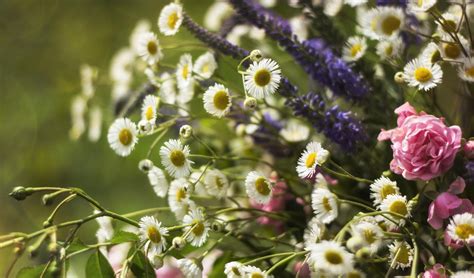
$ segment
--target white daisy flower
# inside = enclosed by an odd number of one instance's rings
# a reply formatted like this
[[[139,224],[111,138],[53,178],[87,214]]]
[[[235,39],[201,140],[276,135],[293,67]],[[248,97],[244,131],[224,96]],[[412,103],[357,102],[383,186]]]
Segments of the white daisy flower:
[[[409,86],[418,88],[418,90],[423,90],[427,91],[435,87],[441,83],[443,75],[441,68],[438,64],[431,64],[427,61],[420,60],[418,59],[414,59],[407,64],[404,68],[404,77]]]
[[[309,23],[306,17],[301,15],[293,17],[289,20],[290,27],[297,39],[302,42],[308,38],[308,31]]]
[[[192,172],[188,179],[191,184],[194,184],[194,188],[193,192],[198,195],[208,195],[208,193],[205,187],[204,181],[205,179],[205,174],[203,175],[202,176],[203,168],[202,166],[201,169]]]
[[[178,87],[186,87],[192,78],[193,64],[192,60],[192,56],[189,54],[182,54],[180,58],[176,71],[176,76],[178,84]]]
[[[160,100],[164,103],[170,104],[174,104],[176,103],[177,93],[176,86],[176,82],[175,80],[169,73],[165,72],[159,77],[162,81],[161,85],[159,88],[159,96]]]
[[[116,53],[112,59],[110,67],[109,73],[111,80],[120,84],[125,85],[130,83],[132,78],[132,73],[133,65],[135,61],[135,53],[131,49],[127,48],[122,48]]]
[[[382,246],[384,233],[380,226],[375,223],[370,222],[366,221],[361,221],[351,227],[352,236],[360,238],[364,246],[368,247],[371,250],[372,254],[376,253],[380,248]]]
[[[396,241],[389,245],[390,257],[390,258],[389,262],[393,264],[392,267],[396,269],[400,268],[403,269],[411,266],[411,263],[413,259],[413,254],[414,252],[411,246],[407,243],[403,241]]]
[[[171,210],[175,215],[178,220],[181,220],[188,213],[190,209],[194,208],[195,206],[194,202],[190,200],[191,190],[190,184],[187,180],[183,178],[178,178],[180,179],[173,180],[170,185],[168,195],[168,203]]]
[[[158,20],[158,25],[160,32],[166,36],[170,36],[174,35],[178,32],[183,20],[183,16],[182,5],[175,3],[171,3],[162,8]]]
[[[263,271],[259,268],[254,266],[248,265],[242,267],[242,270],[244,274],[243,278],[268,278],[269,276]]]
[[[458,74],[460,78],[466,81],[470,82],[474,82],[474,57],[469,57],[471,58],[466,58],[463,60],[463,64],[460,68],[459,66]]]
[[[296,169],[300,178],[311,178],[316,172],[316,167],[325,163],[329,156],[329,152],[321,146],[319,142],[312,141],[307,145],[305,150],[300,157]]]
[[[427,11],[436,4],[437,0],[408,0],[407,7],[408,11],[412,13],[425,12]]]
[[[447,33],[453,33],[457,32],[459,26],[462,22],[461,23],[462,18],[462,14],[458,14],[450,12],[446,12],[442,14],[442,18],[443,24],[442,26],[437,20],[436,23],[438,25],[438,29],[439,33],[447,35],[450,35]]]
[[[311,197],[312,202],[312,207],[315,213],[315,217],[319,219],[322,223],[327,224],[331,223],[335,219],[337,218],[338,214],[338,209],[337,200],[334,194],[327,189],[322,188],[318,188],[313,191]]]
[[[441,56],[446,59],[458,61],[462,61],[465,57],[463,51],[461,47],[458,43],[453,41],[453,40],[450,36],[446,35],[443,37],[443,41],[446,41],[440,43]],[[470,52],[470,45],[468,41],[461,35],[459,34],[458,36],[462,46],[469,54]]]
[[[158,63],[162,59],[163,55],[159,41],[155,33],[151,32],[148,32],[140,34],[139,44],[137,46],[138,55],[146,62],[151,65]]]
[[[467,271],[459,271],[452,273],[451,278],[470,278],[474,277],[474,272],[469,271],[465,270]]]
[[[258,0],[258,1],[263,7],[267,8],[271,8],[275,6],[277,2],[277,0]]]
[[[272,186],[268,179],[263,175],[256,171],[253,171],[249,173],[248,172],[245,182],[246,191],[249,198],[261,204],[265,204],[269,202],[272,196]]]
[[[139,234],[141,241],[145,243],[144,249],[146,253],[150,252],[155,254],[159,254],[166,249],[166,241],[165,236],[169,235],[166,227],[162,227],[162,223],[158,221],[155,217],[149,216],[145,216],[140,219],[139,224]]]
[[[379,40],[390,39],[397,37],[404,24],[405,18],[402,8],[397,7],[385,6],[372,9],[364,13],[364,16],[359,17],[361,27],[361,31],[367,36],[373,39]]]
[[[344,0],[344,3],[349,5],[353,7],[354,7],[365,4],[369,1],[367,0]]]
[[[97,106],[93,106],[95,107],[92,107],[89,113],[89,120],[88,139],[92,142],[97,142],[100,138],[102,130],[102,113],[101,109]]]
[[[309,138],[310,132],[310,131],[309,127],[305,125],[298,120],[294,119],[290,119],[290,120],[286,122],[285,127],[280,130],[280,134],[283,138],[284,139],[289,142],[298,142],[305,141]]]
[[[99,229],[98,230],[97,235],[99,242],[104,242],[109,240],[113,237],[114,233],[114,230],[112,222],[113,218],[106,216],[101,216],[103,217],[99,217],[95,218],[95,219],[99,225]],[[94,210],[94,214],[97,214],[101,212],[97,210]]]
[[[211,31],[216,32],[220,29],[225,19],[232,15],[233,11],[232,7],[229,3],[222,1],[215,1],[208,9],[204,17],[204,26]]]
[[[396,181],[391,181],[389,178],[382,176],[380,178],[375,180],[373,184],[370,185],[370,190],[371,192],[370,197],[375,200],[373,201],[375,206],[379,206],[386,197],[391,194],[395,194],[399,195],[400,193],[399,189],[397,185]]]
[[[195,80],[192,76],[189,80],[180,84],[178,82],[178,93],[176,97],[176,102],[182,106],[184,105],[182,104],[186,104],[192,100],[194,96],[195,90]]]
[[[230,95],[227,88],[220,84],[217,83],[207,89],[203,96],[204,106],[205,110],[210,114],[220,118],[228,114],[230,110],[232,104]]]
[[[474,216],[472,213],[466,212],[467,213],[457,214],[453,216],[447,228],[447,232],[452,239],[456,241],[461,241],[467,245],[471,245],[474,244]]]
[[[153,189],[157,196],[161,197],[165,197],[168,191],[169,187],[169,185],[164,173],[161,169],[155,166],[153,166],[150,171],[148,171],[147,175],[150,183]]]
[[[159,98],[153,95],[147,95],[144,100],[142,106],[141,110],[142,110],[141,116],[144,121],[150,122],[154,125],[156,121],[157,115],[157,111],[159,104]]]
[[[343,49],[343,59],[347,61],[356,61],[360,59],[365,53],[367,48],[367,42],[365,38],[366,37],[356,36],[351,36],[347,41]]]
[[[242,278],[244,273],[242,269],[245,266],[241,263],[236,261],[226,263],[224,273],[227,277],[228,278]]]
[[[383,60],[394,58],[398,58],[400,55],[403,48],[403,42],[401,38],[397,37],[391,40],[387,40],[379,41],[376,47],[376,52],[382,61]]]
[[[184,233],[189,233],[186,239],[191,245],[195,247],[199,247],[203,245],[206,241],[209,235],[209,223],[205,219],[203,212],[199,209],[191,209],[188,214],[184,216],[183,221],[183,225],[191,225],[184,228]]]
[[[227,178],[220,170],[216,169],[207,170],[205,174],[204,185],[205,183],[206,191],[210,194],[208,195],[214,196],[218,198],[222,198],[226,196],[229,188],[229,182]]]
[[[138,21],[130,35],[129,39],[129,43],[133,51],[138,55],[139,55],[139,50],[141,42],[142,36],[142,34],[147,33],[151,31],[151,25],[149,21],[145,19],[142,19]]]
[[[217,63],[214,56],[211,52],[207,52],[197,58],[194,65],[193,70],[198,76],[204,79],[208,79],[211,78],[217,68]]]
[[[278,89],[281,77],[281,71],[278,64],[274,61],[270,59],[266,58],[258,62],[254,61],[249,67],[244,74],[244,86],[246,91],[252,96],[256,98],[263,98],[267,96],[272,95]]]
[[[441,59],[441,53],[437,44],[433,42],[430,42],[422,51],[420,55],[420,60],[429,62],[429,63],[433,64],[439,62]]]
[[[338,243],[333,241],[324,241],[312,245],[310,249],[310,257],[309,261],[313,266],[316,270],[324,272],[325,274],[334,275],[342,275],[347,273],[353,270],[353,254],[349,253],[345,248]]]
[[[306,228],[304,232],[304,246],[308,251],[311,246],[311,245],[316,243],[320,241],[325,230],[325,226],[317,217],[313,217],[308,223]]]
[[[407,202],[406,197],[396,194],[390,194],[383,200],[380,206],[380,210],[386,212],[395,213],[400,215],[404,217],[404,218],[398,217],[400,216],[390,214],[386,214],[386,218],[384,218],[385,223],[389,228],[394,229],[398,226],[405,226],[405,219],[411,216],[411,204]],[[392,221],[388,220],[391,219]]]
[[[132,121],[127,118],[120,118],[115,120],[109,128],[107,137],[110,146],[118,155],[123,156],[127,156],[133,151],[135,144],[139,141],[137,136],[138,132],[136,125]]]
[[[189,161],[188,157],[190,153],[189,147],[186,145],[183,146],[179,140],[173,139],[169,139],[160,149],[160,153],[161,161],[170,175],[176,178],[186,177],[190,174],[191,170],[191,165],[195,162]]]
[[[201,267],[197,265],[196,261],[186,258],[181,259],[177,260],[177,265],[180,270],[186,278],[197,278],[202,277],[202,269]]]

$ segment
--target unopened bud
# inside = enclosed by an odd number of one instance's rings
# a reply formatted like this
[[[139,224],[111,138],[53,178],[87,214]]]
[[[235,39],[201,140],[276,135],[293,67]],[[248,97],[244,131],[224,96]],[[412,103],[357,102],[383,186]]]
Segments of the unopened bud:
[[[245,101],[244,102],[244,108],[250,110],[254,110],[257,106],[257,100],[255,98],[251,97],[246,97]]]
[[[179,237],[175,237],[174,239],[173,237],[172,243],[173,247],[178,250],[179,250],[184,247],[186,243],[184,239],[185,238]]]
[[[363,247],[355,253],[356,258],[359,259],[367,259],[371,257],[371,252],[369,248],[365,247]]]
[[[55,242],[50,242],[47,247],[48,252],[49,252],[54,255],[56,255],[58,251],[58,244]]]
[[[359,250],[364,247],[364,244],[361,238],[356,236],[353,236],[348,240],[346,244],[348,249],[353,252],[357,252]]]
[[[138,124],[139,133],[142,134],[147,134],[153,130],[153,124],[151,122],[144,120],[140,120]]]
[[[251,51],[250,55],[250,59],[253,61],[258,62],[263,59],[263,56],[260,50],[256,49],[256,50]]]
[[[191,126],[189,125],[184,125],[180,127],[179,134],[181,138],[186,139],[190,138],[192,136],[193,130]]]
[[[163,262],[163,258],[159,255],[153,255],[149,257],[149,260],[152,265],[155,269],[158,269],[162,267],[164,263]]]
[[[223,230],[223,226],[221,222],[216,221],[212,223],[211,228],[213,231],[218,232],[222,231]]]
[[[19,201],[26,199],[26,197],[30,196],[33,193],[25,188],[26,187],[21,186],[17,186],[19,187],[15,187],[9,195],[10,196],[14,198]]]
[[[394,78],[395,82],[401,84],[405,83],[405,76],[403,72],[397,72],[394,76]]]
[[[139,170],[145,173],[147,173],[152,169],[154,164],[153,163],[151,160],[147,159],[144,159],[140,161],[138,166]]]
[[[54,197],[54,195],[46,194],[44,196],[43,194],[42,201],[43,205],[48,206],[52,204]]]

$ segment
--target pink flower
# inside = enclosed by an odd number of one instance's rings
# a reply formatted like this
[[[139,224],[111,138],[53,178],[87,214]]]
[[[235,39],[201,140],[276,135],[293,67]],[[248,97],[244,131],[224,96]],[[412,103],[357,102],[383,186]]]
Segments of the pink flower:
[[[461,129],[457,126],[447,127],[441,119],[423,112],[417,114],[412,106],[406,103],[395,110],[398,115],[397,123],[398,127],[388,131],[382,130],[378,137],[379,141],[390,139],[392,143],[393,159],[390,164],[391,170],[409,180],[430,180],[441,175],[447,171],[452,167],[455,156],[461,147]]]
[[[465,245],[466,244],[461,241],[457,241],[451,238],[448,231],[447,232],[447,228],[444,233],[444,243],[445,245],[455,249],[459,249],[464,247]],[[468,245],[473,246],[474,246],[474,243]]]
[[[443,265],[439,264],[436,264],[430,269],[424,272],[422,278],[446,278],[446,271]]]
[[[474,140],[470,140],[464,145],[463,150],[465,155],[467,159],[474,159]]]
[[[171,265],[164,265],[164,266],[155,271],[156,275],[157,278],[182,278],[184,277],[182,273],[178,268]]]
[[[296,262],[293,268],[294,274],[295,272],[295,278],[297,273],[298,274],[297,278],[307,278],[311,277],[311,272],[307,263],[304,263],[303,261],[300,261]]]
[[[464,190],[465,184],[464,180],[459,176],[450,186],[447,192],[444,192],[437,196],[437,198],[430,204],[429,209],[427,222],[435,229],[440,229],[443,225],[443,221],[453,215],[462,213],[466,212],[470,212],[474,210],[472,203],[469,199],[462,199],[454,194],[461,194]]]

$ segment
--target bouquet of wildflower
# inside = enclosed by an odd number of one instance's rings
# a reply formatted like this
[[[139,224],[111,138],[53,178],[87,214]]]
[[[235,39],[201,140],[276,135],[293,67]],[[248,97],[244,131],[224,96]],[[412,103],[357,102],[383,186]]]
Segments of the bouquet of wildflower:
[[[210,6],[204,18],[204,27],[193,19],[193,12],[178,0],[164,5],[153,25],[146,19],[139,21],[131,35],[129,44],[117,52],[112,61],[108,75],[94,67],[85,65],[81,68],[82,92],[72,101],[70,138],[77,139],[87,130],[90,141],[100,140],[103,122],[107,122],[107,140],[112,151],[123,157],[133,155],[136,144],[146,144],[147,151],[138,166],[159,198],[163,198],[168,205],[122,214],[113,212],[79,188],[47,187],[16,187],[10,195],[20,201],[33,194],[43,194],[44,205],[57,204],[43,224],[44,229],[30,233],[12,233],[1,237],[0,247],[14,247],[17,258],[27,251],[33,256],[44,246],[49,252],[42,265],[21,270],[21,277],[72,276],[71,258],[88,255],[84,268],[86,277],[395,277],[474,277],[474,140],[469,138],[473,131],[474,75],[473,5],[469,1],[403,0],[382,1],[354,0],[239,0],[217,1]],[[72,199],[80,199],[92,206],[91,214],[80,219],[59,223],[54,216]],[[84,244],[77,233],[84,224],[98,222],[97,242]],[[111,98],[95,94],[96,87],[110,85]],[[107,112],[99,103],[112,103],[113,111]]]

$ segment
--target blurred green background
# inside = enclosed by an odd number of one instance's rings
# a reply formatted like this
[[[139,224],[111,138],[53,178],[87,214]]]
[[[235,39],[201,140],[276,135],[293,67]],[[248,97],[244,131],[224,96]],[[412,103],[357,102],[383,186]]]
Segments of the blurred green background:
[[[39,229],[53,207],[43,207],[39,194],[20,203],[7,195],[14,186],[77,186],[83,188],[109,209],[119,212],[128,212],[157,205],[158,199],[154,194],[145,175],[138,171],[137,166],[149,143],[139,144],[138,149],[127,159],[119,157],[109,148],[104,132],[98,143],[90,143],[84,135],[78,142],[72,142],[68,135],[70,124],[70,104],[72,97],[80,92],[79,66],[85,62],[98,67],[101,75],[107,75],[111,57],[121,47],[128,45],[129,35],[138,20],[145,18],[153,24],[153,31],[158,32],[156,21],[162,6],[169,0],[146,1],[142,0],[68,0],[64,1],[50,0],[5,0],[0,2],[0,167],[0,235],[15,231],[31,232]],[[60,212],[58,220],[81,218],[91,213],[90,207],[77,199]],[[211,1],[183,1],[190,14],[200,19]],[[3,276],[14,257],[11,248],[0,249],[0,276]],[[86,226],[81,235],[85,242],[93,242],[96,224],[92,223]],[[25,254],[16,266],[15,271],[22,265],[43,262],[47,258],[43,256],[31,261]],[[103,99],[109,99],[110,91],[101,89],[95,93]],[[111,109],[105,117],[111,119]]]

